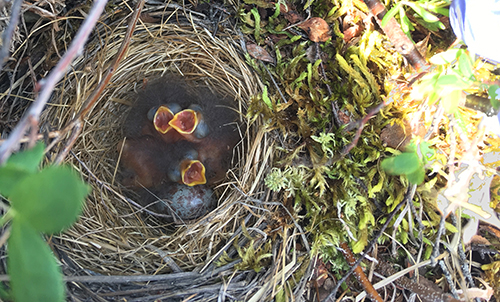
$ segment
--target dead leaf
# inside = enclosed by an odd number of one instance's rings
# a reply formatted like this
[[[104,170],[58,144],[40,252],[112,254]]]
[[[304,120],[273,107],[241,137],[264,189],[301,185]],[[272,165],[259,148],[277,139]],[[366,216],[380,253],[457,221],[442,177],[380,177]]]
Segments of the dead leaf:
[[[348,124],[352,121],[349,115],[345,112],[341,110],[339,110],[338,113],[339,118],[343,126],[344,125]]]
[[[331,38],[330,29],[327,23],[324,19],[318,17],[314,17],[297,26],[302,29],[307,33],[310,40],[314,42],[324,42]]]
[[[247,50],[250,55],[251,56],[256,59],[258,59],[265,62],[274,63],[274,59],[270,55],[265,49],[255,44],[247,44]]]
[[[430,37],[430,32],[425,38],[417,43],[416,42],[416,47],[417,49],[423,57],[426,57],[428,48],[428,45]]]
[[[304,18],[295,11],[292,6],[289,2],[284,3],[286,4],[281,3],[280,6],[280,11],[288,21],[293,24],[300,22],[304,20]]]
[[[388,147],[402,151],[404,151],[412,138],[411,129],[410,125],[404,120],[404,128],[400,125],[395,123],[391,125],[390,124],[383,128],[380,137],[383,143],[387,145]]]
[[[356,24],[347,28],[343,33],[344,35],[344,42],[347,43],[352,39],[359,36],[361,33],[363,29],[360,25]]]
[[[276,35],[274,34],[269,34],[268,37],[268,39],[266,39],[265,43],[272,48],[275,46],[273,45],[284,39],[287,39],[288,37],[288,36],[284,34],[280,34]]]

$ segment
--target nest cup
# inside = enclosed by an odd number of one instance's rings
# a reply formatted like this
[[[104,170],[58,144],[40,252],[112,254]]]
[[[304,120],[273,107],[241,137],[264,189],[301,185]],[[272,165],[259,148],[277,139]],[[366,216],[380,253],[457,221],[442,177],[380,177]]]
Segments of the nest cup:
[[[266,211],[258,207],[251,210],[243,205],[250,197],[259,198],[263,191],[263,174],[271,160],[271,146],[264,131],[259,129],[259,121],[242,128],[241,141],[234,150],[232,167],[225,182],[216,188],[217,208],[206,215],[188,224],[173,225],[143,211],[129,202],[130,192],[119,183],[119,173],[117,145],[123,140],[122,125],[132,105],[132,95],[143,87],[144,82],[173,74],[183,77],[190,83],[208,86],[215,92],[234,100],[234,108],[240,112],[240,123],[248,123],[245,117],[247,101],[260,90],[262,84],[244,60],[238,36],[228,28],[214,37],[209,30],[181,11],[167,12],[163,6],[160,12],[164,20],[170,19],[176,22],[138,23],[126,55],[98,100],[84,120],[81,133],[66,159],[74,165],[93,189],[82,215],[76,225],[53,240],[57,248],[66,255],[65,259],[74,274],[87,270],[102,274],[118,275],[153,274],[198,270],[218,261],[222,251],[230,246],[229,241],[244,220],[248,227],[262,222],[256,217]],[[59,105],[47,107],[41,121],[56,129],[71,130],[71,122],[86,100],[99,84],[117,53],[127,29],[125,18],[116,23],[98,28],[98,32],[88,44],[83,54],[59,86],[51,102]],[[71,140],[69,132],[60,131],[67,137],[51,149],[50,153],[53,158],[62,153]]]

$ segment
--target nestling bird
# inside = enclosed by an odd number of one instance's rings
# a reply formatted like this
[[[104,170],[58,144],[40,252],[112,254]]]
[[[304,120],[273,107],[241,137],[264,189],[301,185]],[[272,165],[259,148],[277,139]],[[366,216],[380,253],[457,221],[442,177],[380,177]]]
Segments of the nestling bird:
[[[209,128],[204,119],[201,107],[199,105],[193,104],[187,109],[181,111],[175,114],[173,118],[169,122],[169,126],[181,135],[185,139],[192,142],[199,142],[209,134]]]
[[[190,186],[198,185],[206,183],[205,171],[205,167],[198,159],[198,152],[194,149],[192,145],[187,142],[180,142],[172,146],[174,149],[172,161],[176,164],[171,164],[167,172],[167,176],[171,181],[184,184]]]
[[[147,117],[149,121],[152,121],[155,128],[158,132],[163,133],[167,133],[170,128],[169,123],[174,116],[176,114],[182,110],[179,105],[175,103],[171,103],[163,105],[156,107],[152,107],[148,112]]]
[[[165,161],[165,155],[164,150],[158,140],[151,136],[143,136],[136,138],[130,138],[118,145],[118,151],[121,152],[121,163],[125,169],[123,173],[124,177],[122,182],[125,186],[138,188],[143,187],[149,188],[161,184],[165,179],[167,168],[167,161]]]
[[[198,159],[204,164],[206,171],[205,175],[207,180],[208,185],[218,183],[224,179],[230,167],[234,148],[240,139],[236,122],[238,114],[230,105],[230,100],[213,94],[206,88],[198,88],[199,93],[204,97],[198,97],[198,102],[189,107],[201,117],[204,124],[200,123],[198,125],[199,131],[203,133],[204,137],[200,139],[196,137],[196,130],[194,134],[195,139],[192,139],[194,147],[198,152]],[[170,123],[174,122],[175,116]]]
[[[178,182],[190,186],[206,183],[205,172],[205,166],[197,159],[198,153],[189,145],[184,144],[174,145],[168,145],[154,137],[146,135],[141,137],[128,139],[122,144],[118,144],[118,151],[122,151],[121,162],[125,169],[124,174],[123,184],[128,187],[139,188],[143,187],[149,188],[170,182]]]
[[[128,137],[138,137],[144,135],[155,135],[158,133],[153,122],[158,118],[158,125],[160,129],[168,124],[170,112],[173,115],[192,104],[193,96],[189,91],[185,82],[178,78],[172,76],[151,81],[146,84],[145,88],[138,91],[134,98],[133,107],[128,116],[123,126],[124,130],[124,135]]]
[[[232,100],[213,93],[207,87],[191,87],[182,79],[170,76],[149,82],[146,87],[137,94],[134,106],[124,124],[124,133],[128,140],[118,148],[123,147],[122,161],[127,177],[124,184],[140,190],[136,190],[142,197],[141,204],[150,204],[159,213],[167,213],[182,219],[193,219],[205,214],[213,207],[215,200],[211,187],[224,179],[230,166],[234,148],[240,139],[237,123],[238,114],[232,106]],[[143,185],[160,198],[151,198],[151,193],[144,195]]]

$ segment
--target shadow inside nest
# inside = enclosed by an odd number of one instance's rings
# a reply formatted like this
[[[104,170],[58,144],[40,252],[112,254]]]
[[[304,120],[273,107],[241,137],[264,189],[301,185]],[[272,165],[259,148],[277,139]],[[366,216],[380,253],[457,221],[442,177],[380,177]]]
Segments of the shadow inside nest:
[[[191,83],[177,75],[167,75],[160,78],[146,81],[136,94],[131,96],[133,105],[123,125],[123,141],[117,145],[121,174],[118,181],[128,189],[132,189],[135,194],[128,194],[129,202],[144,212],[155,216],[167,222],[182,224],[205,215],[215,208],[218,196],[213,190],[227,179],[227,173],[237,163],[233,152],[242,139],[241,134],[245,132],[246,125],[238,122],[239,113],[230,99],[226,98],[204,86]]]

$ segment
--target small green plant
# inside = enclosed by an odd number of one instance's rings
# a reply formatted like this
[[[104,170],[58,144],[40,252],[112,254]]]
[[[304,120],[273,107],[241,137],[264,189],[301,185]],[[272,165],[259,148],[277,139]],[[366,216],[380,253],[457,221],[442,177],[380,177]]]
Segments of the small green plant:
[[[479,80],[476,76],[474,68],[474,55],[463,49],[452,49],[435,55],[429,60],[435,68],[428,74],[424,76],[418,85],[414,88],[415,96],[427,97],[428,103],[433,104],[439,100],[447,113],[457,115],[460,100],[465,97],[464,90],[483,90],[489,94],[492,107],[496,109],[500,107],[498,99],[498,92],[500,87],[496,84],[489,84],[487,80]],[[485,75],[477,75],[482,78]]]
[[[414,29],[414,27],[406,13],[405,6],[411,8],[416,14],[417,19],[423,26],[432,31],[435,31],[439,29],[444,30],[445,26],[444,25],[435,14],[440,14],[448,16],[448,9],[444,7],[449,6],[449,2],[438,0],[422,0],[418,1],[401,1],[397,3],[387,12],[380,25],[385,26],[390,19],[399,13],[401,27],[404,33],[411,39],[411,33]]]
[[[83,207],[85,198],[90,191],[89,186],[85,184],[71,168],[66,166],[49,166],[40,170],[39,167],[43,157],[44,145],[40,143],[30,150],[25,151],[12,155],[6,164],[0,168],[0,193],[9,200],[11,207],[0,221],[4,224],[11,220],[11,232],[8,242],[8,257],[7,261],[13,300],[17,302],[32,301],[65,301],[65,292],[61,271],[49,247],[42,238],[41,233],[48,235],[58,233],[69,227],[75,222]]]
[[[429,163],[434,158],[435,152],[426,141],[417,144],[414,140],[407,148],[407,151],[401,153],[393,157],[384,159],[381,164],[382,169],[387,173],[393,175],[405,175],[410,183],[419,185],[424,181],[425,173],[425,164]]]
[[[500,106],[499,97],[500,91],[500,87],[496,84],[479,80],[474,69],[474,58],[467,50],[461,49],[452,49],[435,55],[429,60],[433,65],[432,71],[424,76],[419,83],[414,86],[412,93],[412,99],[425,99],[430,106],[439,103],[443,108],[446,113],[453,115],[456,119],[463,132],[466,132],[466,123],[461,113],[458,108],[463,103],[466,96],[465,91],[478,91],[486,93],[490,96],[491,107],[497,110]],[[418,144],[413,143],[408,150],[394,157],[388,158],[382,162],[382,168],[388,173],[394,175],[405,175],[412,184],[420,184],[424,181],[425,172],[424,165],[431,161],[435,153],[425,141]],[[481,79],[486,76],[480,75]]]

